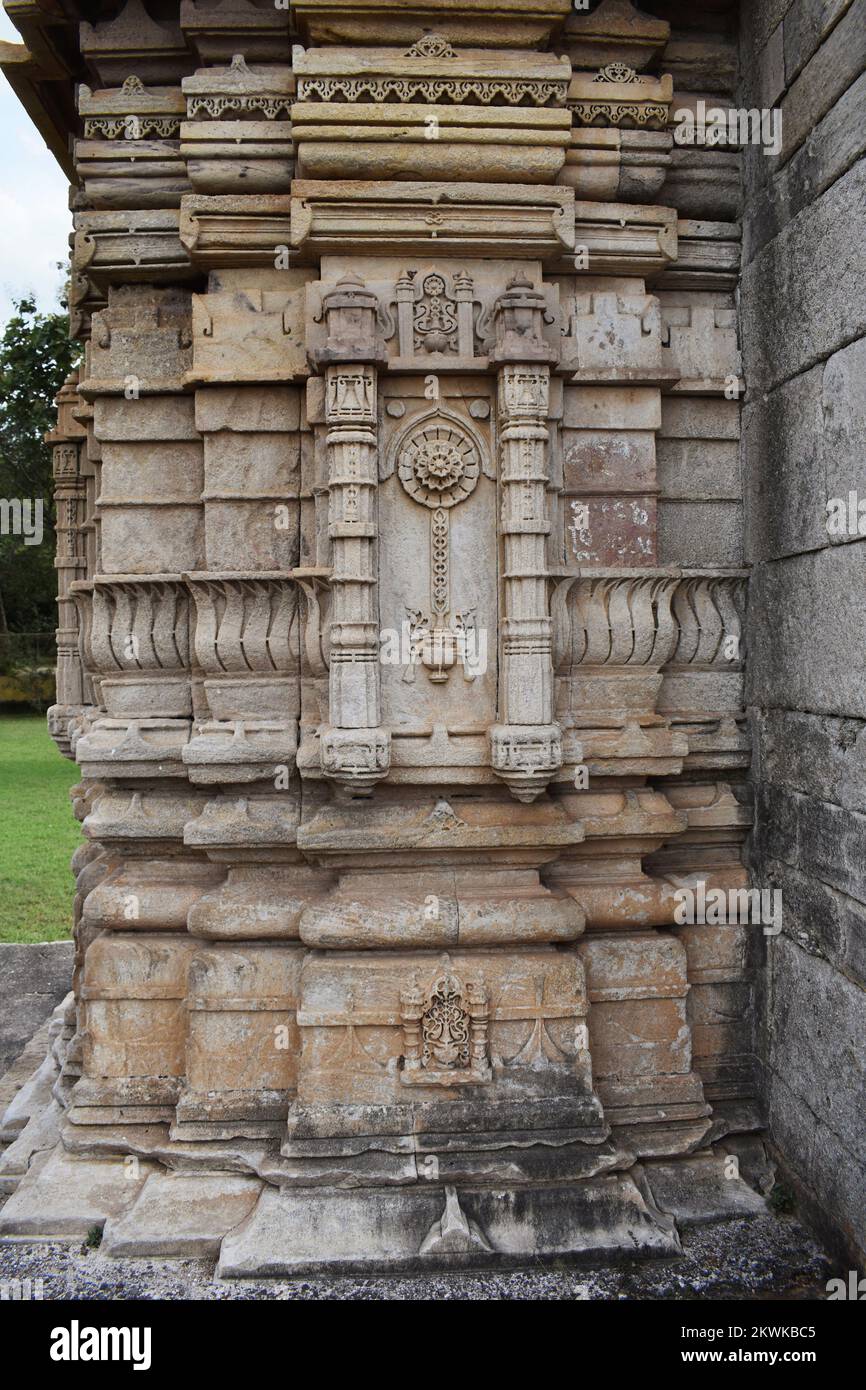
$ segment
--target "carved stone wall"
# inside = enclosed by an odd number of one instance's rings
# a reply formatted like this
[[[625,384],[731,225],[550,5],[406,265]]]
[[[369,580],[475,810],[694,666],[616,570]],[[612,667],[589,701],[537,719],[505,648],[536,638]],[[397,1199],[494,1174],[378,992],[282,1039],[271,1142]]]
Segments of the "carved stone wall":
[[[73,329],[85,342],[81,375],[64,386],[55,436],[61,613],[59,693],[51,731],[82,769],[75,802],[89,843],[78,864],[76,999],[64,1034],[56,1172],[72,1174],[56,1211],[29,1173],[0,1217],[0,1230],[74,1228],[77,1193],[103,1182],[108,1252],[184,1251],[172,1229],[177,1177],[216,1186],[224,1274],[542,1258],[585,1252],[676,1253],[680,1238],[652,1199],[660,1168],[694,1154],[716,1207],[759,1200],[743,1183],[722,1181],[726,1143],[745,1153],[761,1125],[752,1076],[752,925],[702,926],[677,915],[682,892],[744,890],[750,748],[744,713],[746,586],[737,454],[740,378],[734,299],[739,252],[736,198],[718,184],[735,155],[709,151],[691,165],[673,153],[672,111],[703,88],[668,23],[609,0],[586,14],[555,0],[426,0],[410,8],[304,0],[276,11],[244,0],[181,4],[158,20],[129,0],[118,14],[81,22],[76,61]],[[115,1198],[104,1167],[130,1153],[147,1160],[144,1187]]]

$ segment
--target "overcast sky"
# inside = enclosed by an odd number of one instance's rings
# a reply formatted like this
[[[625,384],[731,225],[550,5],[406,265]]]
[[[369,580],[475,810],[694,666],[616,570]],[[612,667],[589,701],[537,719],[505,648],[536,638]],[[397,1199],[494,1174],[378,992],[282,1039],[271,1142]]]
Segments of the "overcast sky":
[[[32,291],[41,310],[57,309],[59,293],[66,276],[55,267],[58,261],[65,263],[68,257],[68,239],[71,223],[68,207],[68,182],[3,76],[0,74],[0,330],[10,317],[12,301]],[[22,41],[4,10],[0,7],[0,39],[16,42]]]

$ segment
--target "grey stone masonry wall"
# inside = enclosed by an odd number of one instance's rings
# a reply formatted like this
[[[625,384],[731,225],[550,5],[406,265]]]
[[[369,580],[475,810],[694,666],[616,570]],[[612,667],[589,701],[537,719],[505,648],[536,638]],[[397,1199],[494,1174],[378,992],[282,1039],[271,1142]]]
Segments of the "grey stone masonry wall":
[[[70,940],[32,944],[20,943],[0,943],[0,1077],[72,987],[73,944]]]
[[[866,259],[862,250],[866,205],[866,2],[862,0],[747,0],[742,9],[740,107],[780,107],[783,121],[782,152],[775,158],[752,146],[744,152],[745,208],[740,314],[747,391],[742,434],[747,559],[754,567],[750,594],[748,703],[753,726],[756,814],[751,863],[755,885],[783,890],[782,934],[766,938],[761,1031],[765,1102],[771,1137],[807,1209],[850,1258],[862,1263],[866,1250],[866,538],[866,419]],[[832,531],[838,498],[853,521],[842,534]]]

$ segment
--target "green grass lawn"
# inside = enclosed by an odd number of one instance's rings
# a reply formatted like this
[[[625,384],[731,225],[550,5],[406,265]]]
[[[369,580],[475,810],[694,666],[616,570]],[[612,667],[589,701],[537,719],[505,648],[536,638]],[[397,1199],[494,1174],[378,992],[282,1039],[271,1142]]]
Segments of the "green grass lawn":
[[[71,934],[74,881],[70,869],[70,857],[82,839],[79,824],[73,816],[67,790],[80,778],[76,765],[63,758],[48,735],[45,717],[37,714],[0,714],[0,942],[42,941],[66,938]]]

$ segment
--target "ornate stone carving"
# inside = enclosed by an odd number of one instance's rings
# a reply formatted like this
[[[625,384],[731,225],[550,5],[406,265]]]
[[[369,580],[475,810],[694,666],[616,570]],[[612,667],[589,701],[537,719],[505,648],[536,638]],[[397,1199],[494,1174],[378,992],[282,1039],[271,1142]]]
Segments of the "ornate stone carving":
[[[306,101],[387,102],[466,103],[518,105],[529,103],[538,107],[563,104],[567,89],[567,80],[550,81],[503,79],[418,78],[410,76],[394,77],[312,77],[301,79],[298,97]]]
[[[226,113],[259,111],[270,121],[282,116],[288,118],[294,96],[294,78],[290,68],[275,65],[259,70],[249,68],[243,54],[235,54],[228,68],[207,68],[183,80],[182,87],[187,103],[187,115],[190,120],[201,114],[216,121]]]
[[[86,576],[87,558],[85,525],[87,508],[86,481],[81,470],[85,457],[85,431],[73,412],[82,405],[77,392],[78,373],[74,372],[65,381],[56,399],[58,414],[57,427],[46,436],[46,443],[52,446],[55,512],[56,566],[58,577],[58,600],[56,704],[49,710],[48,719],[51,734],[64,756],[71,756],[70,723],[81,715],[85,699],[85,674],[82,668],[79,625],[72,585]]]
[[[117,718],[145,716],[157,708],[161,714],[179,718],[191,712],[189,681],[189,628],[188,595],[178,576],[153,576],[145,579],[129,576],[97,577],[94,584],[92,627],[90,645],[103,697],[109,714]]]
[[[445,39],[427,34],[403,55],[388,49],[360,53],[333,47],[308,50],[296,49],[294,62],[300,102],[394,103],[424,103],[436,105],[529,106],[540,108],[565,105],[571,68],[566,61],[544,53],[530,55],[457,53]]]
[[[180,129],[180,117],[154,116],[139,116],[129,115],[120,117],[99,117],[86,119],[84,125],[84,135],[86,139],[95,138],[137,140],[150,138],[169,139],[176,137]]]
[[[492,1247],[476,1222],[467,1217],[461,1207],[455,1187],[445,1187],[445,1208],[441,1217],[432,1224],[419,1249],[419,1255],[443,1254],[449,1252],[458,1253],[492,1252]]]
[[[344,782],[358,795],[366,794],[387,772],[389,767],[390,739],[387,731],[372,729],[329,729],[322,734],[322,765],[325,775]]]
[[[394,296],[386,310],[383,306],[383,326],[386,340],[396,339],[398,365],[417,364],[418,370],[427,370],[434,366],[440,369],[458,370],[469,366],[483,350],[484,344],[480,340],[487,329],[488,318],[477,295],[473,279],[465,270],[448,274],[437,270],[421,272],[406,269],[395,281]],[[396,314],[391,313],[391,306],[396,307]]]
[[[449,509],[463,501],[474,491],[481,469],[481,459],[478,443],[456,419],[441,412],[435,412],[412,426],[403,439],[398,453],[397,472],[404,489],[417,503],[437,511]]]
[[[449,413],[436,409],[413,422],[399,439],[395,453],[397,474],[405,491],[415,501],[430,510],[430,614],[409,608],[411,658],[403,679],[413,681],[416,661],[424,665],[434,683],[445,681],[456,662],[461,662],[466,680],[473,680],[475,611],[457,611],[451,620],[451,574],[450,510],[466,500],[475,489],[482,466],[481,444],[461,421]]]
[[[647,667],[658,670],[667,665],[729,665],[731,657],[724,652],[725,639],[740,646],[744,584],[741,578],[722,576],[683,576],[675,571],[603,572],[565,578],[558,583],[551,605],[556,635],[556,666]]]
[[[434,273],[424,277],[414,294],[412,353],[424,353],[458,352],[458,311],[456,298],[448,295],[445,279]],[[398,282],[398,294],[401,287],[405,282]],[[471,279],[468,287],[471,292]]]
[[[401,1079],[405,1085],[448,1085],[476,1084],[491,1080],[487,1033],[489,1016],[488,998],[482,979],[464,982],[452,971],[447,956],[439,972],[425,991],[419,987],[417,973],[400,997],[400,1013],[404,1040]]]
[[[739,669],[744,662],[743,627],[746,591],[746,581],[740,576],[708,576],[685,577],[678,585],[674,596],[673,609],[678,631],[676,645],[669,659],[671,666],[718,666],[727,669]]]
[[[682,580],[676,574],[625,572],[620,575],[563,579],[558,585],[551,604],[556,634],[556,664],[595,666],[651,667],[658,670],[670,659],[677,645],[677,628],[672,611],[672,600]]]
[[[550,781],[562,763],[562,745],[558,725],[522,726],[495,726],[490,730],[491,746],[491,766],[508,784],[513,795],[520,801],[533,801]]]
[[[585,125],[600,124],[615,126],[628,125],[662,127],[666,125],[673,93],[673,84],[670,76],[655,78],[642,76],[626,64],[615,62],[605,66],[593,77],[579,73],[574,74],[569,87],[568,104],[576,123]]]
[[[500,362],[550,362],[556,360],[557,352],[545,339],[543,326],[554,322],[545,295],[534,288],[531,278],[523,273],[517,273],[495,305],[495,340],[494,359]],[[523,371],[517,376],[512,372],[503,377],[503,402],[509,410],[520,395],[517,413],[545,412],[547,402],[538,395],[544,376],[542,372],[529,381]]]
[[[457,57],[449,41],[440,35],[432,34],[426,34],[420,39],[406,52],[405,56],[412,58],[446,58],[451,59]]]
[[[595,82],[609,82],[620,83],[635,82],[639,80],[637,72],[625,64],[615,62],[602,67],[594,79]]]

